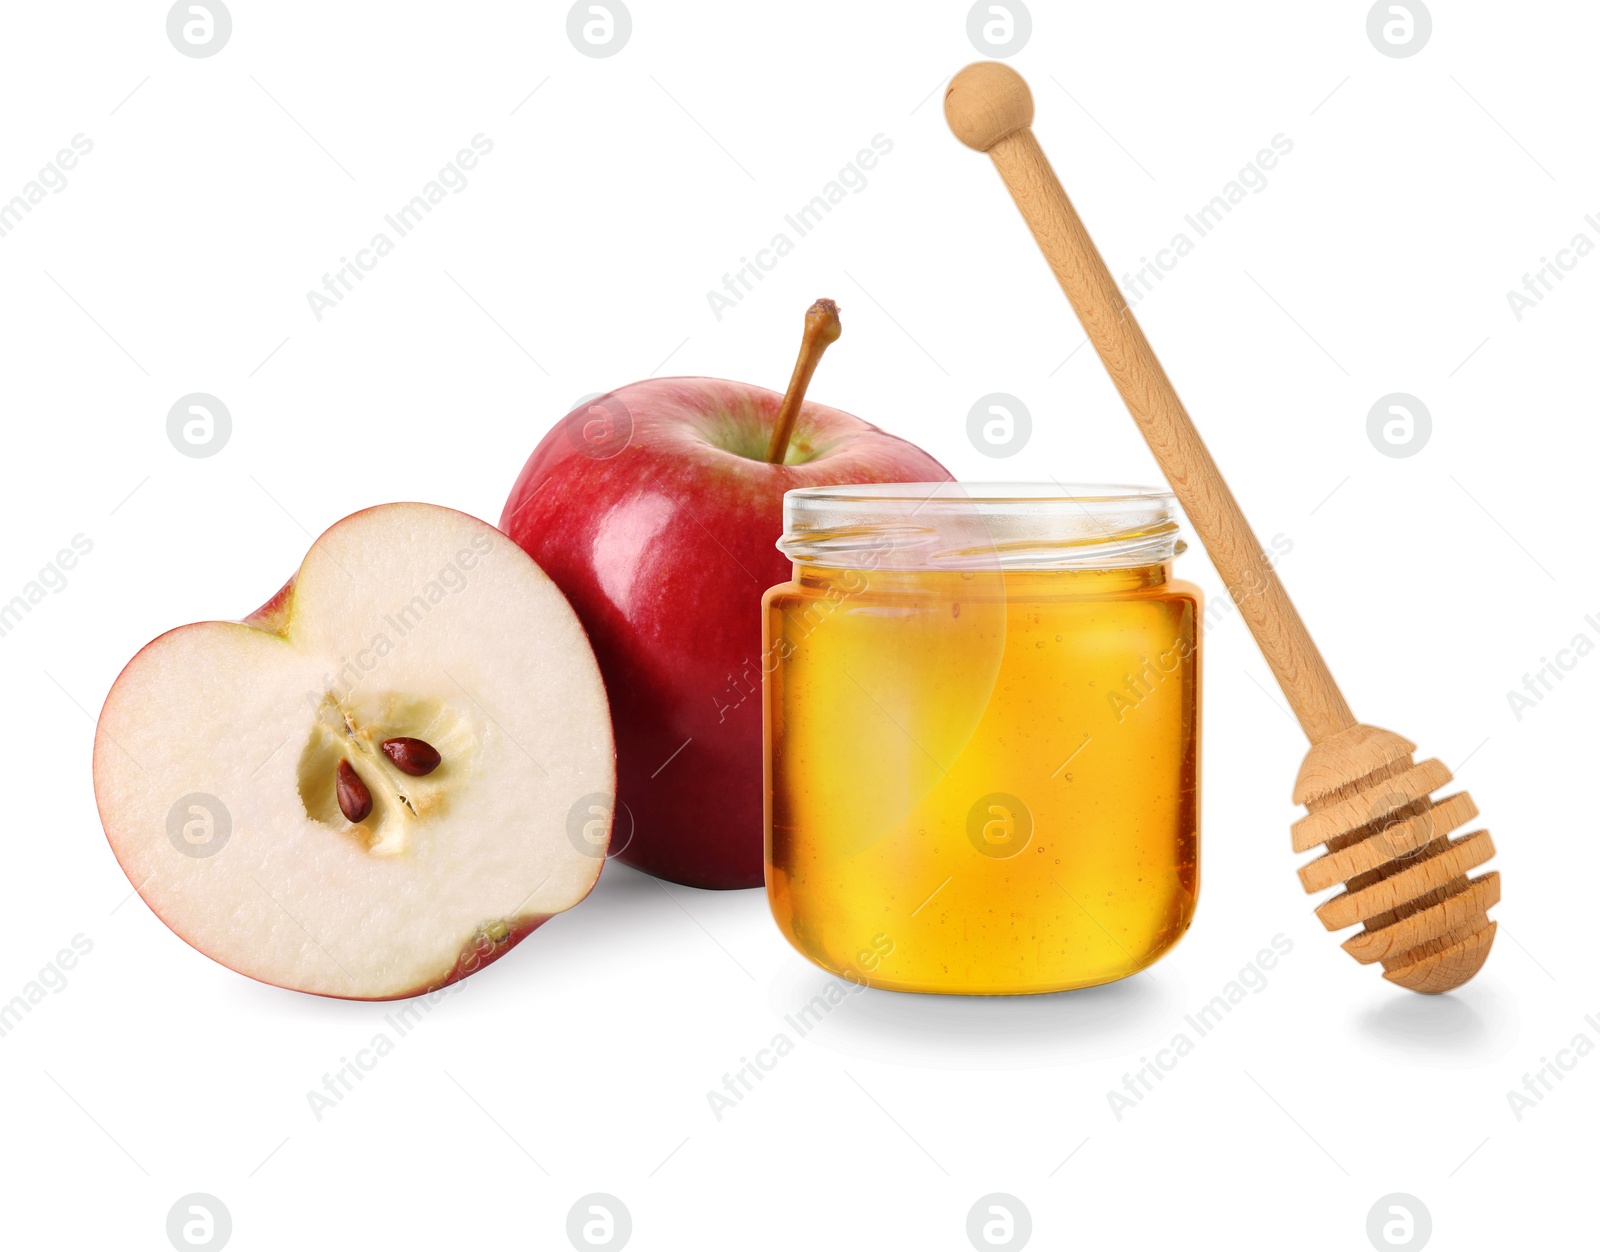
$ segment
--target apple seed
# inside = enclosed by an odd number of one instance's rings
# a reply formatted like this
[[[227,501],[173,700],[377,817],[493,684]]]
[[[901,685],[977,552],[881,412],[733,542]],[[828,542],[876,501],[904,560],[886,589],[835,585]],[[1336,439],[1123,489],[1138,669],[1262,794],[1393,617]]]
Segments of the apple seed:
[[[336,788],[338,804],[345,817],[352,823],[359,823],[369,815],[372,809],[371,793],[346,759],[339,759],[336,774]]]
[[[441,755],[432,745],[421,739],[409,737],[399,737],[386,740],[381,744],[382,749],[398,769],[407,775],[421,777],[429,774],[441,764]]]

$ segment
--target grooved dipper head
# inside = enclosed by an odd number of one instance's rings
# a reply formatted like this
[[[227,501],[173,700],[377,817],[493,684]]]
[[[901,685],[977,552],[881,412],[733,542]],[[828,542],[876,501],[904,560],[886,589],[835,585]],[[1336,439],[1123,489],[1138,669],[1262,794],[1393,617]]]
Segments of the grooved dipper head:
[[[1477,807],[1464,791],[1435,800],[1431,793],[1452,781],[1450,771],[1437,759],[1415,764],[1413,743],[1392,732],[1359,723],[1313,746],[1301,770],[1294,797],[1310,809],[1291,829],[1296,852],[1324,846],[1324,853],[1300,868],[1303,888],[1314,893],[1344,882],[1344,890],[1323,902],[1315,912],[1329,931],[1360,924],[1363,928],[1341,945],[1360,963],[1381,962],[1387,980],[1429,995],[1449,991],[1471,979],[1485,962],[1497,929],[1486,913],[1501,897],[1498,871],[1471,878],[1468,873],[1493,857],[1495,849],[1486,829],[1453,839],[1450,833],[1478,817]]]

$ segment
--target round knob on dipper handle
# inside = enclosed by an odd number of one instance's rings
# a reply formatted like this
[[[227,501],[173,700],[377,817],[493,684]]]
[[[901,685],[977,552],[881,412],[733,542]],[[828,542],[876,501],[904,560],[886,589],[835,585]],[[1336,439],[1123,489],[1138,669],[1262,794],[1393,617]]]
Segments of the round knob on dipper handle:
[[[1031,127],[1033,116],[1032,96],[1025,80],[1014,70],[1001,62],[980,62],[968,66],[955,75],[948,87],[945,100],[945,114],[951,130],[962,143],[978,151],[987,152],[998,142],[1014,132]]]

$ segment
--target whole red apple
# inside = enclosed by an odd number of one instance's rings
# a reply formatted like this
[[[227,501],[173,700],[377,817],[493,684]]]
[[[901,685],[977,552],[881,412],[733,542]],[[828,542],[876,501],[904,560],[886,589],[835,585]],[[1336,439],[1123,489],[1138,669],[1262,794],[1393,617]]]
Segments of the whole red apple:
[[[926,452],[843,411],[803,400],[820,352],[838,335],[837,308],[821,300],[808,312],[802,352],[787,394],[720,379],[688,377],[641,381],[611,392],[572,412],[547,434],[521,471],[501,517],[501,528],[528,552],[565,593],[589,634],[609,695],[617,754],[618,803],[612,838],[620,860],[667,880],[704,888],[755,887],[763,883],[763,817],[761,595],[792,575],[790,563],[778,550],[784,492],[799,487],[852,483],[949,480],[950,474]]]

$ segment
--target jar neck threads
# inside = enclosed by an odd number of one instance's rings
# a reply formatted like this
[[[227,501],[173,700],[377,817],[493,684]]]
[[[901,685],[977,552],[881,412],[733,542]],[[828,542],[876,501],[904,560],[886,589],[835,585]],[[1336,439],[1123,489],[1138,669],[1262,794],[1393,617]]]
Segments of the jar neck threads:
[[[1038,599],[1047,601],[1129,594],[1164,587],[1172,579],[1172,562],[1101,569],[1047,569],[1024,567],[1001,570],[918,569],[860,566],[830,566],[795,562],[792,581],[811,591],[831,595],[842,602],[869,592],[874,598],[899,597],[923,598],[949,594],[972,600]]]
[[[784,503],[785,530],[777,546],[800,568],[921,571],[1090,571],[1144,569],[1164,566],[1182,551],[1174,498],[1167,492],[1139,487],[1047,484],[966,484],[949,482],[869,484],[808,488],[787,492]]]

